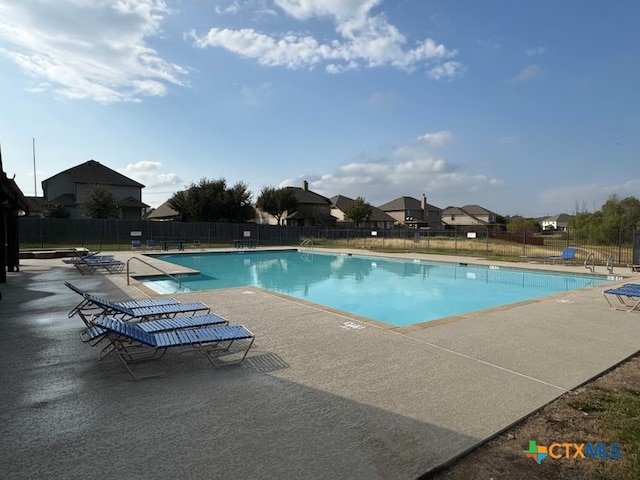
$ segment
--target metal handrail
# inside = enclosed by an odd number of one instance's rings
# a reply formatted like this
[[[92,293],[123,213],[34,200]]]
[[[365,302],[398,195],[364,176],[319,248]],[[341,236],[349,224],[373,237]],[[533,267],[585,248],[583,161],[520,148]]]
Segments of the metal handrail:
[[[606,265],[607,271],[608,269],[609,274],[613,274],[614,265],[613,264],[614,258],[613,254],[610,254],[607,260]]]
[[[169,277],[178,283],[178,288],[182,287],[181,286],[181,279],[175,276],[148,262],[139,257],[131,257],[127,260],[126,265],[127,281],[127,285],[130,285],[130,271],[129,264],[131,260],[137,260],[146,265],[165,275]]]
[[[311,238],[306,238],[308,239],[304,239],[300,244],[301,247],[306,247],[312,249],[313,249],[313,239]]]
[[[595,257],[593,252],[591,252],[586,258],[584,262],[584,267],[589,270],[593,273],[595,272]],[[593,265],[589,266],[587,264],[590,258],[592,260],[592,264]]]

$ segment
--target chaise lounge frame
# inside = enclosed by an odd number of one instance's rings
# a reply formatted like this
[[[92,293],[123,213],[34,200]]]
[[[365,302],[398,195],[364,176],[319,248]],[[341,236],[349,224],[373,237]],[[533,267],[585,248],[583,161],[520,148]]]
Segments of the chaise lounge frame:
[[[140,324],[129,322],[110,316],[101,315],[93,319],[94,324],[105,330],[106,335],[118,358],[133,380],[141,379],[132,370],[130,366],[134,362],[160,358],[170,349],[179,349],[199,352],[205,355],[212,366],[217,367],[242,363],[246,357],[254,342],[256,336],[245,327],[240,325],[228,325],[175,330],[153,333],[144,331]],[[219,357],[225,352],[230,355],[235,354],[241,356],[234,361],[219,361]],[[237,342],[244,340],[248,342],[237,352],[230,352],[231,347]]]

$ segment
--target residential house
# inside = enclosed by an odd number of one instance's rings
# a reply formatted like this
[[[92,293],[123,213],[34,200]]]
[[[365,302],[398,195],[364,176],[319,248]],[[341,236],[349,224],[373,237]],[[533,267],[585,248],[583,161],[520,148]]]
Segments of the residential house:
[[[141,192],[145,186],[105,166],[94,160],[90,160],[84,163],[68,169],[41,182],[45,201],[49,204],[61,205],[69,210],[71,218],[82,218],[83,214],[80,207],[83,201],[94,185],[99,184],[104,186],[112,192],[115,198],[118,211],[117,217],[121,219],[141,219],[149,206],[141,201]]]
[[[44,214],[47,209],[47,204],[44,198],[35,196],[24,196],[29,206],[29,211],[28,216],[40,217],[44,216]]]
[[[372,207],[372,211],[368,222],[364,223],[368,227],[378,229],[389,229],[394,227],[395,219],[377,207]],[[344,209],[355,200],[342,195],[337,195],[330,198],[331,204],[331,215],[337,218],[337,224],[345,223],[349,222],[345,218]]]
[[[292,226],[303,226],[322,225],[335,226],[336,218],[331,215],[331,200],[308,189],[308,181],[303,181],[302,188],[298,187],[284,187],[292,191],[297,201],[297,206],[295,210],[283,212],[282,220],[282,224]],[[277,220],[273,216],[256,208],[256,222],[260,224],[268,224],[277,225]]]
[[[442,227],[442,209],[427,203],[427,198],[423,193],[421,201],[411,197],[403,196],[379,206],[380,209],[394,219],[396,225],[403,225],[412,228],[427,228],[438,229]]]
[[[498,215],[478,205],[466,205],[462,207],[449,206],[442,211],[442,218],[443,224],[447,227],[459,227],[466,228],[470,227],[489,226],[496,224]]]
[[[552,216],[542,219],[541,223],[543,231],[546,230],[567,231],[570,222],[574,217],[570,215],[562,213],[557,215]]]
[[[155,221],[168,221],[177,220],[179,217],[179,213],[172,208],[169,204],[169,201],[167,200],[155,209],[151,210],[146,216],[145,219]]]

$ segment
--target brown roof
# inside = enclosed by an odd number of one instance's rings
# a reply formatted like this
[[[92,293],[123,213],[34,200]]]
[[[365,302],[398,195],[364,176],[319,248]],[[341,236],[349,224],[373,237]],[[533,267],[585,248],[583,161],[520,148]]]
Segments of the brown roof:
[[[99,184],[137,187],[144,188],[143,185],[105,166],[94,160],[90,160],[84,163],[63,171],[43,181],[43,184],[59,175],[69,175],[74,183]]]
[[[384,211],[377,207],[372,207],[372,212],[369,218],[370,221],[378,221],[395,222],[395,219],[384,212]],[[336,195],[338,196],[331,197],[330,201],[334,207],[342,211],[351,203],[355,200],[348,197],[341,195]]]
[[[327,205],[331,203],[329,199],[323,196],[309,190],[305,190],[299,187],[285,187],[292,190],[299,204],[318,204]]]
[[[147,208],[150,206],[138,200],[131,196],[129,196],[117,202],[118,207],[134,207]]]
[[[169,219],[174,218],[178,216],[178,212],[173,209],[169,204],[169,201],[166,201],[148,215],[147,218],[151,220],[156,219]]]
[[[463,211],[471,215],[496,215],[494,212],[490,211],[483,207],[479,205],[472,204],[470,205],[466,205],[460,208],[463,210]]]
[[[421,201],[413,197],[405,196],[398,198],[379,206],[380,209],[386,212],[396,211],[417,210],[421,209],[422,207]],[[437,207],[428,203],[427,204],[427,210],[435,210],[439,211],[441,209]]]

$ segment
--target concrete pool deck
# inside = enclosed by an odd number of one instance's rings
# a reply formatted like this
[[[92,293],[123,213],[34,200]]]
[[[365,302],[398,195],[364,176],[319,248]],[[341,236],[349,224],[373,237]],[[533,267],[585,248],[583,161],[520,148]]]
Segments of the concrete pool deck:
[[[461,317],[422,328],[399,331],[251,287],[170,295],[183,301],[203,301],[232,322],[245,325],[257,335],[254,346],[243,365],[213,369],[202,355],[167,353],[163,359],[134,366],[140,374],[164,372],[163,376],[134,382],[113,356],[97,362],[98,350],[80,342],[81,320],[66,315],[81,298],[64,286],[64,280],[116,300],[145,298],[148,291],[127,283],[126,274],[98,274],[83,276],[59,259],[22,260],[20,273],[8,273],[8,283],[0,285],[1,361],[0,463],[5,478],[99,478],[378,479],[414,479],[461,455],[561,395],[609,369],[640,350],[640,315],[611,310],[602,296],[603,287],[590,288]],[[470,258],[409,254],[401,256],[478,264],[504,265]],[[630,277],[620,282],[640,282],[640,277],[618,267],[614,273]],[[551,270],[585,273],[585,268],[555,265]],[[154,273],[139,262],[131,262],[134,273]],[[140,253],[114,252],[115,257],[125,260]],[[503,264],[525,268],[550,268],[533,264]]]

